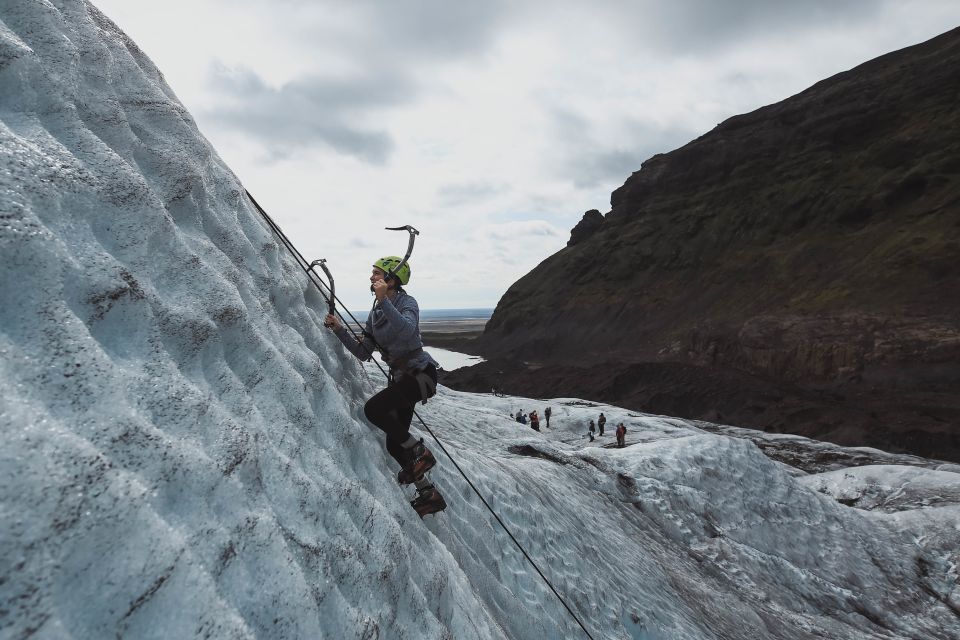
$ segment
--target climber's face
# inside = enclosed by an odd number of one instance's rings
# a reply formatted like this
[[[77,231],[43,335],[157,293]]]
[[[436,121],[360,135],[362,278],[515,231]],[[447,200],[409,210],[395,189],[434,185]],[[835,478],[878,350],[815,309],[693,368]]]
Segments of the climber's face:
[[[384,293],[378,294],[378,297],[394,290],[395,279],[384,280],[386,273],[381,269],[374,267],[372,270],[370,278],[370,290],[375,293],[377,293],[377,289],[382,289]]]

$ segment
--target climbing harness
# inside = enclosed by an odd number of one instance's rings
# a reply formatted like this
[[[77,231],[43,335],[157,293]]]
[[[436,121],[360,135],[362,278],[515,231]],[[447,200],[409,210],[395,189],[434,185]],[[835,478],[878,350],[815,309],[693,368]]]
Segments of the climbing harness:
[[[316,260],[312,263],[307,262],[279,227],[258,203],[249,192],[245,190],[246,195],[276,235],[296,259],[311,281],[326,301],[331,312],[335,312],[334,301],[339,302],[356,325],[362,326],[352,314],[335,295],[332,276],[326,266],[324,259]],[[589,639],[594,639],[583,623],[499,516],[443,444],[415,410],[413,412],[423,428],[427,431],[487,509],[493,516],[526,559],[576,622]],[[420,232],[409,225],[386,230],[406,230],[410,234],[407,252],[399,265],[388,274],[391,278],[409,258],[413,249],[415,237]],[[331,283],[326,286],[331,295],[326,295],[321,287],[322,281],[313,269],[315,265],[321,266]],[[360,338],[337,309],[336,314],[356,339]],[[373,361],[389,381],[390,375],[383,368],[380,362]],[[383,350],[371,334],[370,338],[376,348]],[[431,396],[436,391],[433,384]],[[424,384],[418,380],[422,390]]]

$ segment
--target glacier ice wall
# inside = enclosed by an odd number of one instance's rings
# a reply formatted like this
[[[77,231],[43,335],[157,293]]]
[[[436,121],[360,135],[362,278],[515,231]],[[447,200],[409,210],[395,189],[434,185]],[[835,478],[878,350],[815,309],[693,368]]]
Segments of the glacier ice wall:
[[[457,628],[458,638],[500,635],[461,573],[436,560],[438,549],[418,546],[401,527],[412,522],[410,507],[398,501],[378,440],[358,417],[363,374],[318,328],[322,301],[242,196],[243,188],[215,153],[148,58],[97,9],[85,2],[0,2],[0,246],[0,330],[2,414],[0,564],[4,637],[22,637],[41,630],[46,637],[376,637],[378,630],[421,628],[423,638]],[[445,583],[445,602],[425,595]]]

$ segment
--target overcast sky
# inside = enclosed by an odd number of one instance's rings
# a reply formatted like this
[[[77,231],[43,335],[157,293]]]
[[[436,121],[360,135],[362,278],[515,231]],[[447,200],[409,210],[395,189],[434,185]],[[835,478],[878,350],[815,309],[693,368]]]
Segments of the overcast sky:
[[[338,295],[359,314],[370,306],[367,284],[371,261],[383,255],[404,253],[406,236],[382,228],[410,224],[421,231],[411,263],[414,276],[408,288],[424,308],[493,307],[509,285],[566,244],[570,230],[588,208],[608,212],[610,194],[651,155],[677,148],[727,118],[791,96],[817,81],[882,54],[929,39],[960,24],[958,0],[741,0],[453,2],[446,0],[269,0],[94,0],[151,57],[219,153],[309,260],[326,256],[337,281]]]

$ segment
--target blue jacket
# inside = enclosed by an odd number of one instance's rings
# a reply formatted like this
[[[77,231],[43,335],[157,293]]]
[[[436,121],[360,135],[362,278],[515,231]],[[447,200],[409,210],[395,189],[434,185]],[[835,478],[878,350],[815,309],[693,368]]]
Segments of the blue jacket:
[[[401,289],[392,301],[386,298],[374,306],[369,315],[364,328],[364,333],[359,342],[342,326],[336,332],[337,337],[358,358],[365,361],[370,359],[376,347],[368,336],[372,335],[378,345],[382,348],[384,360],[392,370],[396,369],[402,371],[420,371],[430,365],[439,367],[438,363],[424,350],[419,327],[419,308],[415,299]]]

